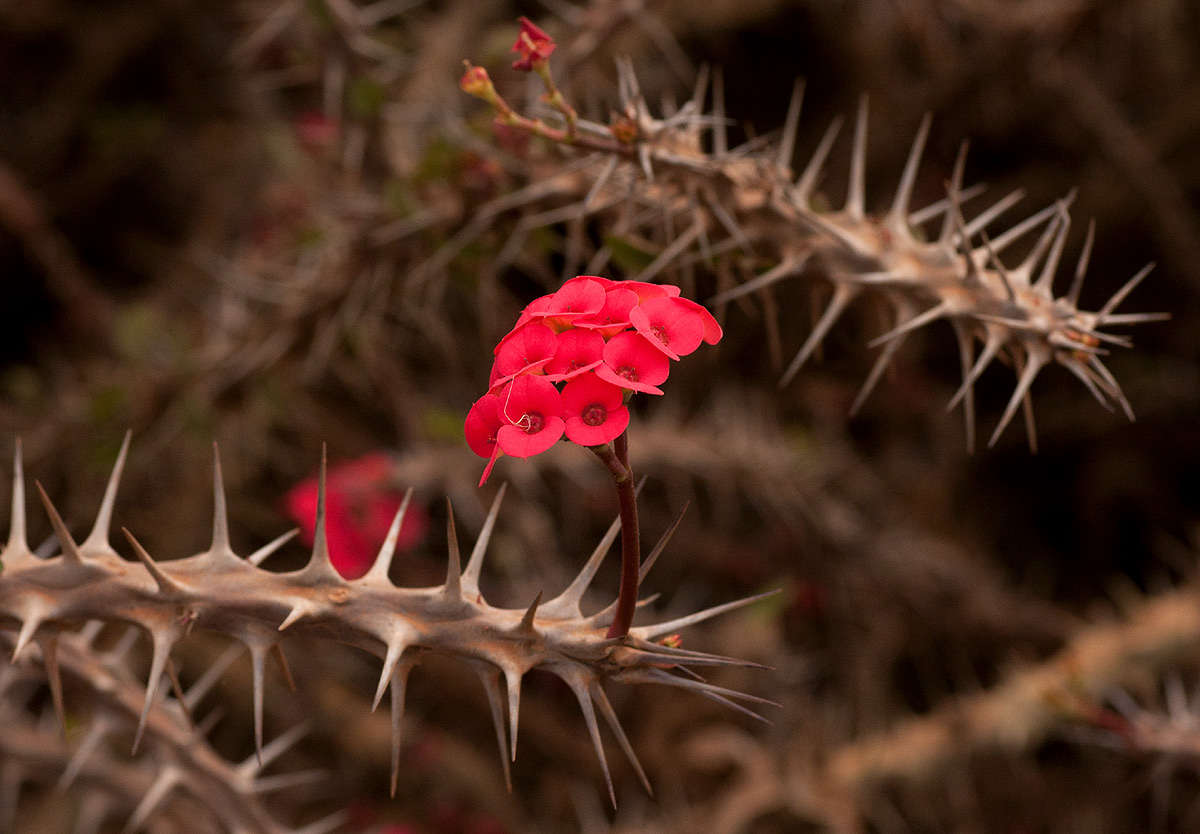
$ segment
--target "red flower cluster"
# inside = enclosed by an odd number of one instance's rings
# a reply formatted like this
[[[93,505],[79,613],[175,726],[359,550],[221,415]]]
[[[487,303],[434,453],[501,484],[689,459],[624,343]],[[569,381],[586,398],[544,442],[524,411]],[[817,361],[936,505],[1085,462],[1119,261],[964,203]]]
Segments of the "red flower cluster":
[[[346,578],[357,578],[365,574],[373,563],[403,498],[394,481],[395,464],[385,453],[373,453],[331,468],[327,476],[326,501],[326,536],[330,558],[335,568]],[[293,487],[285,497],[286,512],[301,526],[303,542],[311,547],[314,538],[318,497],[318,478],[313,476]],[[397,549],[402,552],[415,546],[423,536],[429,520],[423,508],[415,500],[409,506],[397,540]]]
[[[624,403],[629,392],[663,394],[658,386],[668,378],[670,361],[694,352],[702,342],[715,345],[723,335],[720,325],[702,305],[681,297],[679,287],[635,281],[618,281],[596,276],[580,276],[566,282],[557,292],[536,299],[523,310],[515,326],[496,346],[488,393],[474,403],[465,421],[466,440],[474,453],[489,459],[479,485],[484,484],[500,454],[524,458],[546,451],[563,436],[582,446],[598,446],[610,442],[626,429],[630,415]]]
[[[511,51],[519,53],[520,57],[512,65],[513,69],[528,72],[535,68],[535,64],[545,62],[556,48],[554,40],[526,17],[520,17],[520,31]]]

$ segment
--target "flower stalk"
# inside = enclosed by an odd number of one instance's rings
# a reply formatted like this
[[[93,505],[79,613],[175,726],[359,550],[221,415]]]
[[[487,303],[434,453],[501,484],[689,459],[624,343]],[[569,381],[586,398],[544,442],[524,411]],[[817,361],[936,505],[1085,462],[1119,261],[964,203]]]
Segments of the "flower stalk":
[[[606,634],[608,639],[625,637],[631,627],[639,591],[640,547],[640,535],[636,494],[632,472],[628,462],[628,441],[627,432],[622,432],[611,444],[591,448],[613,475],[618,497],[621,528],[622,555],[619,593],[614,618]]]

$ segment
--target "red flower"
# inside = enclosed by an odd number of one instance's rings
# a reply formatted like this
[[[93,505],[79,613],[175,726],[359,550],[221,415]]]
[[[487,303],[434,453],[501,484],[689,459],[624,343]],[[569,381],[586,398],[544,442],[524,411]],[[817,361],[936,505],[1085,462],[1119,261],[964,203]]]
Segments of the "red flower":
[[[598,366],[601,362],[605,343],[603,337],[594,331],[578,329],[572,329],[559,334],[557,349],[553,359],[545,366],[546,378],[554,383],[571,379]]]
[[[565,425],[565,432],[568,439],[582,446],[597,446],[610,442],[624,431],[629,423],[630,415],[623,401],[623,393],[620,387],[604,381],[594,373],[587,373],[577,377],[565,386],[561,395]]]
[[[346,578],[356,578],[365,574],[372,564],[404,496],[391,480],[394,466],[390,457],[382,453],[374,453],[332,468],[327,474],[325,531],[331,560],[335,568]],[[293,487],[284,498],[287,513],[300,525],[304,542],[311,547],[315,531],[318,491],[318,479],[312,476]],[[429,522],[422,508],[414,502],[408,509],[396,544],[400,550],[409,549],[421,539]]]
[[[525,17],[520,17],[520,31],[511,51],[517,52],[520,56],[512,65],[513,69],[523,71],[531,71],[536,63],[545,62],[557,46],[551,37]]]
[[[713,345],[717,344],[723,336],[723,330],[711,313],[702,305],[692,300],[680,297],[678,302],[698,314],[703,325],[703,340],[706,344]]]
[[[495,394],[486,394],[472,405],[464,425],[464,432],[469,446],[473,452],[482,457],[488,458],[488,462],[479,482],[479,487],[485,483],[501,453],[497,441],[498,430],[505,424],[502,414],[503,400]]]
[[[630,320],[637,332],[669,357],[676,360],[695,351],[700,344],[705,332],[705,322],[696,311],[682,304],[680,299],[664,297],[645,301],[630,311]]]
[[[501,413],[504,423],[497,432],[497,445],[504,454],[524,458],[546,451],[563,435],[564,427],[560,394],[551,382],[540,376],[521,375],[514,379],[505,396]]]
[[[630,326],[629,312],[639,303],[639,298],[635,292],[620,288],[612,288],[606,293],[604,305],[593,315],[579,318],[575,322],[576,327],[594,330],[607,340]]]
[[[600,283],[585,277],[580,277],[566,282],[558,291],[551,295],[549,303],[533,314],[533,318],[540,318],[555,331],[560,332],[571,327],[576,319],[593,315],[600,311],[605,302],[606,294],[604,287]]]
[[[606,345],[603,353],[604,363],[596,368],[595,374],[603,380],[626,389],[660,395],[664,392],[656,386],[669,376],[669,359],[639,333],[627,332],[613,337]]]
[[[553,359],[557,349],[557,336],[550,328],[539,322],[531,322],[508,336],[503,340],[497,353],[493,372],[496,378],[490,383],[493,388],[521,374],[540,373],[544,366]]]
[[[636,293],[642,302],[653,298],[670,297],[678,297],[681,293],[680,287],[674,285],[660,284],[638,281],[622,281],[617,284],[620,288],[628,289]]]

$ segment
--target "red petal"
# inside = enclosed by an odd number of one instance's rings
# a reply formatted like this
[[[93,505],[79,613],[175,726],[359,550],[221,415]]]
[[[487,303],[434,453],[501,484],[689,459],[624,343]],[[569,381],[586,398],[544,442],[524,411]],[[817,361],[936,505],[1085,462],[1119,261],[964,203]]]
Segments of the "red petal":
[[[704,333],[704,321],[698,313],[681,303],[679,298],[663,298],[647,300],[630,312],[630,319],[636,330],[655,346],[672,359],[678,359],[695,351],[701,343]]]
[[[545,451],[555,444],[562,436],[564,431],[564,422],[561,417],[555,416],[546,418],[542,430],[535,433],[528,433],[514,425],[502,426],[498,433],[498,446],[504,453],[516,457],[525,458]]]
[[[701,304],[686,298],[678,298],[679,302],[700,315],[704,328],[703,342],[712,345],[717,344],[723,336],[723,330],[711,313]]]
[[[465,420],[464,431],[468,445],[475,454],[485,458],[491,456],[496,442],[495,438],[498,430],[503,424],[501,411],[503,403],[499,396],[487,394],[473,404]]]
[[[597,446],[610,442],[624,432],[630,422],[630,416],[627,408],[622,405],[616,409],[608,411],[606,421],[596,427],[585,423],[581,417],[577,416],[568,417],[565,422],[565,434],[569,440],[583,446]]]
[[[557,336],[552,330],[539,322],[531,322],[504,340],[496,356],[495,364],[498,375],[502,378],[520,373],[540,361],[552,359],[557,347]]]

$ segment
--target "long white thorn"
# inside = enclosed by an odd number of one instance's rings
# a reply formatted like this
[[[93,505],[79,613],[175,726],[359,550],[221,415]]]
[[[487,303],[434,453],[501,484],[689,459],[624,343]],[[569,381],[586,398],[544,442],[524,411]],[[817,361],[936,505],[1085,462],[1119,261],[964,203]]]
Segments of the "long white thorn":
[[[80,550],[71,536],[58,512],[40,483],[35,480],[35,485],[59,542],[63,559],[66,564],[83,565],[83,558]]]
[[[132,748],[131,755],[135,755],[139,749],[151,708],[156,698],[171,650],[178,637],[177,629],[173,625],[161,631],[155,630],[150,631],[153,649],[150,671],[145,689],[145,695]]]
[[[1108,301],[1097,314],[1098,319],[1103,322],[1155,267],[1154,262],[1148,264],[1126,282]]]
[[[100,553],[113,553],[112,548],[109,542],[110,525],[116,498],[131,439],[131,431],[127,431],[125,435],[105,490],[104,496],[91,532],[79,548],[84,551]]]
[[[1032,353],[1027,357],[1027,362],[1019,377],[1016,387],[1001,418],[988,443],[989,448],[994,446],[1012,418],[1017,408],[1021,403],[1037,375],[1048,360],[1039,354]]]
[[[659,557],[666,547],[682,521],[691,503],[686,502],[672,523],[662,534],[650,552],[643,561],[639,569],[639,584],[643,583]]]
[[[867,143],[868,99],[864,93],[859,101],[851,158],[848,188],[844,211],[854,219],[862,219],[864,215],[865,197],[865,174]]]
[[[615,792],[602,741],[589,688],[594,679],[590,675],[575,666],[570,666],[556,667],[552,670],[567,683],[576,696],[596,754],[602,769],[611,804],[615,810],[617,806]]]
[[[414,490],[410,487],[406,492],[390,526],[384,541],[372,566],[364,578],[366,581],[386,585],[391,584],[389,574],[397,543]]]
[[[1055,204],[1048,206],[1019,222],[991,240],[993,247],[997,253],[1001,252],[1032,229],[1058,216],[1064,204],[1069,206],[1074,197],[1073,192]]]
[[[29,554],[26,527],[26,516],[22,441],[17,437],[15,444],[11,504],[11,515],[9,536],[3,554],[13,558]]]
[[[717,294],[708,300],[710,304],[717,305],[725,303],[771,285],[787,277],[797,274],[802,271],[809,258],[806,254],[800,257],[792,258],[786,258],[778,264],[760,275],[742,284]]]
[[[1089,223],[1083,246],[1077,264],[1073,280],[1066,297],[1072,307],[1077,307],[1080,293],[1086,275],[1095,238],[1095,222],[1093,218]]]
[[[160,772],[131,816],[123,830],[123,834],[130,834],[140,829],[171,791],[181,780],[181,774],[176,768],[169,766]]]
[[[397,790],[400,761],[400,749],[401,745],[406,692],[408,677],[414,664],[411,660],[399,664],[393,672],[390,685],[391,693],[390,737],[391,754],[390,796],[394,798]]]
[[[951,179],[947,187],[948,195],[945,199],[946,209],[938,239],[942,245],[948,245],[951,241],[957,226],[961,221],[960,211],[962,202],[966,200],[966,194],[962,189],[966,159],[969,147],[969,142],[964,140],[960,145],[956,158]],[[969,248],[969,243],[964,235],[963,248]]]
[[[499,671],[489,664],[480,664],[477,668],[478,673],[485,690],[495,731],[501,764],[507,789],[512,792],[511,769],[508,753],[508,745],[505,735],[502,698],[499,681]]]
[[[1097,356],[1092,355],[1087,358],[1089,364],[1107,384],[1111,394],[1120,404],[1127,417],[1132,423],[1135,419],[1135,415],[1117,380]]]
[[[620,722],[618,717],[601,685],[596,681],[592,681],[589,689],[591,696],[595,703],[599,705],[600,711],[626,757],[635,771],[647,794],[653,797],[654,793],[648,778]]]
[[[98,716],[91,724],[83,738],[73,753],[56,786],[59,791],[66,791],[73,783],[87,762],[111,732],[113,728],[109,720]]]
[[[612,523],[583,567],[568,587],[559,595],[541,606],[544,616],[559,618],[571,618],[581,616],[580,603],[583,596],[620,532],[620,520],[618,516]]]
[[[907,334],[928,324],[944,316],[950,312],[952,306],[947,302],[943,302],[909,319],[887,332],[869,342],[868,346],[874,348]]]
[[[946,407],[947,412],[953,410],[962,399],[970,394],[974,383],[995,357],[1003,345],[1005,339],[998,328],[989,328],[988,334],[981,352],[960,386]]]
[[[906,222],[918,171],[931,125],[931,115],[927,112],[923,117],[909,153],[888,218],[889,222],[894,225],[907,227]]]
[[[294,528],[275,538],[275,539],[263,546],[247,557],[247,561],[254,566],[258,566],[299,533],[299,528]]]
[[[796,182],[795,193],[796,200],[800,203],[802,208],[806,208],[825,162],[843,123],[842,117],[837,116],[828,127],[800,177]]]
[[[1114,407],[1093,378],[1087,366],[1072,358],[1064,358],[1060,356],[1056,356],[1057,361],[1066,368],[1081,381],[1100,405],[1110,412],[1114,411]]]
[[[475,596],[479,593],[479,584],[481,573],[487,550],[507,487],[507,482],[503,482],[493,500],[487,516],[470,555],[467,566],[462,576],[463,593],[467,598]]]
[[[677,631],[720,615],[729,612],[742,608],[779,593],[780,591],[776,589],[718,605],[678,618],[655,624],[632,628],[629,632],[642,640],[652,640],[663,635]]]
[[[275,738],[261,749],[261,753],[257,753],[250,756],[237,766],[239,774],[248,780],[264,769],[308,735],[311,730],[311,722],[303,721]]]
[[[208,554],[211,558],[226,560],[237,558],[231,547],[228,522],[227,501],[224,484],[218,444],[213,442],[213,502],[214,508],[212,538]]]
[[[964,396],[964,415],[966,439],[967,454],[974,454],[976,441],[975,412],[973,385],[967,382],[973,363],[973,337],[964,323],[957,319],[951,319],[951,323],[954,330],[959,352],[961,375],[966,388]]]
[[[302,572],[309,580],[343,582],[342,578],[333,565],[330,556],[326,528],[327,522],[327,448],[323,442],[318,482],[318,500],[312,552],[309,560]]]
[[[804,94],[805,85],[804,80],[799,78],[795,80],[783,129],[781,140],[776,159],[777,168],[790,172],[790,168],[795,146],[795,141]]]
[[[827,307],[804,343],[792,360],[778,384],[779,389],[787,386],[817,347],[848,305],[859,293],[858,287],[845,283],[838,283],[834,285],[832,297]]]
[[[251,662],[252,678],[252,696],[255,746],[259,767],[263,767],[263,706],[265,683],[265,664],[266,654],[270,644],[260,638],[252,638],[247,641]]]
[[[11,661],[15,663],[28,643],[32,640],[45,617],[44,604],[39,596],[28,604],[23,614],[22,622],[14,648]]]
[[[328,815],[293,832],[293,834],[328,834],[344,826],[350,819],[352,813],[348,810],[341,810]]]
[[[180,585],[165,574],[131,532],[126,528],[122,527],[122,532],[134,549],[136,554],[158,587],[160,592],[164,594],[181,594],[185,591]]]
[[[507,694],[510,731],[510,753],[511,761],[516,762],[520,706],[523,671],[511,663],[500,666],[504,676]]]
[[[876,359],[866,379],[858,392],[849,412],[851,417],[855,416],[867,400],[885,371],[890,364],[895,354],[903,344],[905,336],[901,335],[887,343]],[[905,300],[897,303],[897,318],[910,319],[913,314],[913,306]]]
[[[412,643],[415,634],[409,626],[396,625],[388,642],[386,652],[371,709],[372,713],[376,710],[402,656],[404,652]]]
[[[1024,197],[1024,190],[1019,188],[1006,195],[991,206],[982,212],[965,225],[964,233],[967,240],[983,229],[1001,214]],[[968,245],[964,240],[964,246]]]
[[[228,647],[204,672],[190,687],[185,694],[184,699],[185,706],[189,712],[194,711],[204,697],[216,684],[224,673],[242,653],[245,648],[240,644],[235,643]]]
[[[447,533],[448,559],[446,579],[443,589],[443,596],[448,599],[462,599],[461,572],[461,560],[452,507],[449,499],[447,496]]]
[[[63,737],[67,735],[67,728],[61,675],[57,656],[58,638],[58,633],[44,633],[37,638],[41,651],[45,671],[52,698],[56,719]]]
[[[1053,282],[1057,272],[1065,242],[1070,225],[1070,216],[1064,205],[1059,216],[1059,223],[1055,233],[1054,238],[1045,262],[1034,286],[1039,291],[1051,296],[1053,290]],[[1027,258],[1027,263],[1033,264]]]

